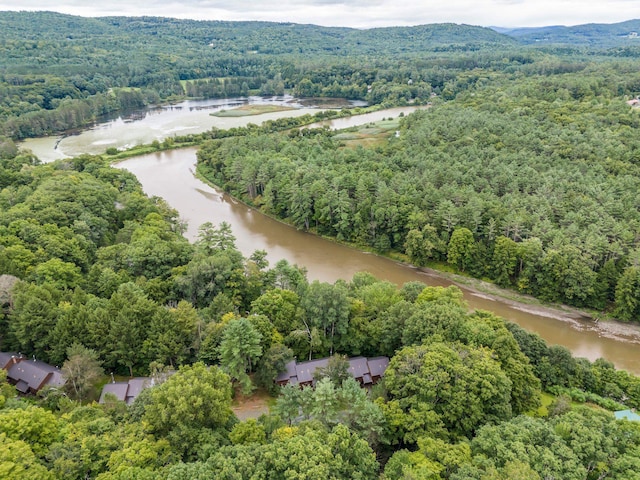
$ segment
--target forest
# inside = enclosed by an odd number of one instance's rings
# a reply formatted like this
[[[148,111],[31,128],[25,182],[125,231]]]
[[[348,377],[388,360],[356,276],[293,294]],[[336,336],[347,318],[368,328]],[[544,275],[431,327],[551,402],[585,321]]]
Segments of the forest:
[[[206,141],[198,153],[201,170],[211,181],[275,217],[286,219],[297,227],[382,252],[401,251],[415,265],[447,263],[458,271],[550,301],[612,312],[619,319],[636,322],[640,317],[639,262],[640,212],[638,203],[640,146],[634,133],[640,125],[638,114],[618,94],[638,80],[637,73],[622,74],[629,66],[619,65],[620,77],[610,64],[592,66],[575,73],[529,75],[526,79],[492,78],[490,73],[475,72],[475,86],[451,99],[404,118],[396,138],[374,148],[346,146],[341,136],[325,130],[304,134],[253,134]]]
[[[0,324],[1,350],[25,352],[70,371],[72,365],[84,365],[74,376],[74,388],[48,390],[35,397],[17,397],[15,389],[0,378],[0,468],[3,478],[83,479],[302,478],[451,478],[532,478],[633,478],[640,469],[640,425],[616,420],[609,411],[640,406],[640,380],[606,362],[573,358],[567,348],[547,345],[541,338],[486,311],[469,312],[457,287],[428,287],[416,281],[398,287],[364,272],[333,284],[308,281],[304,270],[283,260],[271,267],[260,250],[245,259],[236,248],[228,224],[202,224],[197,242],[190,244],[180,235],[183,227],[172,210],[158,198],[146,198],[131,173],[111,168],[105,158],[85,156],[41,166],[28,152],[3,157],[0,226],[0,271],[19,278]],[[131,406],[114,400],[101,405],[90,402],[109,371],[124,376],[157,374],[169,368],[179,370],[162,384],[144,391]],[[272,382],[287,360],[333,356],[329,366],[317,379],[316,388],[278,387]],[[345,373],[344,356],[387,355],[392,359],[383,381],[367,392]],[[276,400],[269,414],[240,422],[231,412],[232,395],[249,395],[256,387],[270,391]],[[528,454],[506,455],[526,446]]]
[[[372,107],[411,104],[426,107],[401,119],[396,133],[368,147],[349,140],[351,132],[301,128],[312,116],[170,139],[157,148],[199,144],[199,171],[214,183],[262,211],[305,230],[401,258],[416,265],[446,268],[553,302],[562,302],[632,322],[640,320],[640,233],[638,111],[626,102],[640,95],[639,48],[618,33],[600,46],[579,41],[528,46],[526,41],[488,29],[450,24],[360,31],[288,24],[205,22],[148,17],[87,19],[50,13],[0,12],[0,276],[16,281],[10,292],[0,291],[0,352],[18,352],[61,367],[68,381],[63,389],[48,389],[35,396],[19,396],[0,369],[0,477],[8,479],[256,479],[504,480],[509,479],[640,479],[640,423],[616,420],[612,411],[640,408],[640,379],[601,359],[591,362],[487,311],[470,311],[457,287],[427,287],[417,281],[398,286],[362,272],[333,284],[308,280],[304,268],[282,261],[270,266],[263,250],[243,257],[228,224],[203,224],[193,244],[182,236],[186,226],[163,199],[146,197],[133,174],[109,166],[115,155],[81,156],[44,165],[17,140],[86,126],[107,114],[176,99],[283,93],[366,100]],[[331,357],[327,368],[316,374],[315,388],[277,387],[273,381],[289,360]],[[144,375],[158,379],[159,385],[144,390],[130,406],[109,397],[103,405],[94,400],[113,374],[120,379]],[[383,355],[391,359],[384,378],[368,391],[347,375],[345,357]],[[231,406],[257,392],[270,397],[269,413],[240,421]]]

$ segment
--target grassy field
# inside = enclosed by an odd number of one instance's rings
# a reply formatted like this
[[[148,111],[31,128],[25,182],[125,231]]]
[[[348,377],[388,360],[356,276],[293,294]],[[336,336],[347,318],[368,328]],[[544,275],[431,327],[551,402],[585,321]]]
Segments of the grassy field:
[[[211,114],[212,116],[221,117],[241,117],[265,114],[266,113],[270,113],[293,110],[296,108],[277,105],[259,105],[253,104],[251,105],[246,105],[229,110],[222,110]]]
[[[354,148],[358,146],[369,147],[374,147],[383,144],[391,138],[399,128],[400,118],[388,119],[373,123],[369,123],[361,126],[342,131],[333,138],[342,142],[345,147]]]

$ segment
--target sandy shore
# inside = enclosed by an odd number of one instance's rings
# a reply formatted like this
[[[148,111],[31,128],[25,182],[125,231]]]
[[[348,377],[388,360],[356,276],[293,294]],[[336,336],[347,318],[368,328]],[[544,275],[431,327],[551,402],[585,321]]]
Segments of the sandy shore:
[[[470,294],[478,297],[500,302],[508,305],[517,310],[570,323],[578,330],[590,330],[596,332],[603,337],[614,338],[620,341],[640,344],[640,325],[626,323],[609,319],[598,319],[588,312],[577,308],[562,304],[545,305],[539,300],[532,296],[520,294],[511,290],[501,288],[493,284],[476,279],[427,268],[418,269],[428,275],[436,277],[445,278]]]

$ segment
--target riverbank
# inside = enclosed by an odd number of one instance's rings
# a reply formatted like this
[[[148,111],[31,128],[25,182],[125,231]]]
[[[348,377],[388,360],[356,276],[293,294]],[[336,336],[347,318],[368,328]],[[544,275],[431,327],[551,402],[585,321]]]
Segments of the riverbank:
[[[592,311],[571,306],[564,304],[546,303],[536,297],[500,287],[493,283],[470,277],[426,267],[415,267],[426,274],[447,279],[459,287],[468,291],[473,295],[493,301],[499,301],[520,311],[532,314],[570,323],[579,329],[583,330],[587,327],[604,337],[624,340],[633,343],[640,344],[640,324],[626,323],[614,318],[608,317],[602,312]]]
[[[445,280],[457,286],[470,295],[488,302],[498,302],[508,306],[517,311],[562,322],[571,325],[572,329],[594,332],[600,337],[613,339],[627,343],[640,344],[640,326],[633,324],[626,324],[613,319],[602,319],[598,313],[591,312],[566,305],[546,303],[534,297],[511,290],[502,288],[490,282],[428,267],[418,267],[402,259],[403,255],[393,253],[385,255],[362,246],[339,241],[334,238],[318,235],[311,231],[306,233],[338,245],[350,248],[369,255],[374,255],[414,269],[423,275],[439,280]],[[294,228],[290,223],[262,211],[241,199],[230,197],[236,202],[245,206],[255,212],[283,225]],[[199,180],[213,188],[220,189],[217,185],[207,179],[200,170],[200,165],[196,165],[194,176]],[[511,321],[506,315],[500,315]]]

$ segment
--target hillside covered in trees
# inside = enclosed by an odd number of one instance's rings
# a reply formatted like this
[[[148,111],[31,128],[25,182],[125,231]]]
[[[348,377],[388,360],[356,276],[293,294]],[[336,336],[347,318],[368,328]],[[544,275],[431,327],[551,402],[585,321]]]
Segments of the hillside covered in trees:
[[[301,96],[319,95],[370,100],[377,104],[386,94],[376,94],[375,81],[386,83],[397,63],[387,61],[395,57],[405,59],[444,49],[475,50],[489,46],[507,47],[515,44],[513,39],[485,28],[447,24],[416,27],[364,30],[253,22],[207,22],[150,17],[134,18],[121,17],[90,19],[46,12],[0,12],[0,133],[15,138],[25,138],[84,126],[102,115],[184,96],[211,98],[246,95],[250,92],[271,95],[291,89]],[[421,96],[428,97],[431,90],[416,79],[414,90],[422,90]]]
[[[594,362],[573,358],[566,348],[546,345],[539,337],[484,311],[469,312],[457,288],[427,287],[415,281],[399,287],[364,273],[334,284],[307,281],[304,270],[283,261],[270,267],[259,250],[246,259],[236,249],[228,225],[202,225],[198,241],[191,245],[184,240],[174,212],[157,199],[145,198],[136,180],[126,171],[113,169],[100,157],[82,157],[40,166],[28,153],[1,159],[3,186],[0,196],[0,270],[19,278],[0,323],[0,348],[4,351],[20,351],[60,366],[79,361],[119,375],[156,375],[167,368],[180,369],[164,383],[144,391],[131,406],[109,399],[104,405],[90,404],[92,382],[80,375],[66,391],[55,389],[42,392],[38,398],[16,398],[14,389],[0,378],[0,470],[4,478],[83,479],[290,478],[379,478],[511,478],[514,471],[532,478],[633,478],[640,464],[640,425],[616,421],[609,410],[640,406],[640,380],[602,360]],[[273,380],[288,359],[329,356],[333,352],[344,356],[387,355],[392,359],[383,381],[368,393],[345,375],[339,356],[317,380],[315,389],[289,386],[277,393]],[[230,411],[233,391],[250,393],[258,384],[278,395],[270,414],[240,422]],[[526,445],[528,453],[514,458],[504,453]]]
[[[263,251],[243,257],[227,224],[202,224],[196,243],[186,241],[178,214],[158,198],[146,198],[133,174],[109,166],[111,155],[78,157],[45,164],[16,146],[17,139],[85,126],[104,114],[186,96],[202,98],[291,92],[295,95],[358,98],[375,105],[429,104],[429,108],[401,119],[397,133],[367,146],[353,141],[350,132],[296,129],[299,119],[172,139],[167,145],[200,144],[200,172],[238,197],[300,228],[403,257],[417,265],[441,265],[546,299],[602,310],[629,322],[640,319],[640,233],[638,111],[626,102],[640,94],[639,50],[632,45],[530,47],[488,29],[450,24],[362,31],[286,24],[203,22],[146,17],[86,19],[49,13],[0,13],[0,273],[17,280],[11,292],[1,292],[0,351],[23,353],[54,365],[91,367],[65,388],[46,390],[37,397],[18,397],[0,369],[0,477],[10,479],[373,479],[640,479],[640,423],[616,420],[611,411],[640,407],[640,380],[603,360],[584,360],[487,311],[469,311],[458,288],[426,287],[418,281],[397,286],[364,272],[332,284],[307,280],[304,268],[282,261],[270,266]],[[177,373],[142,393],[130,407],[112,398],[100,405],[92,401],[110,375],[164,377],[168,369]],[[273,381],[288,360],[333,356],[327,369],[317,375],[315,388],[276,387]],[[344,356],[390,357],[384,380],[367,392],[345,374]],[[274,396],[269,414],[240,422],[231,409],[233,400],[258,388]]]

